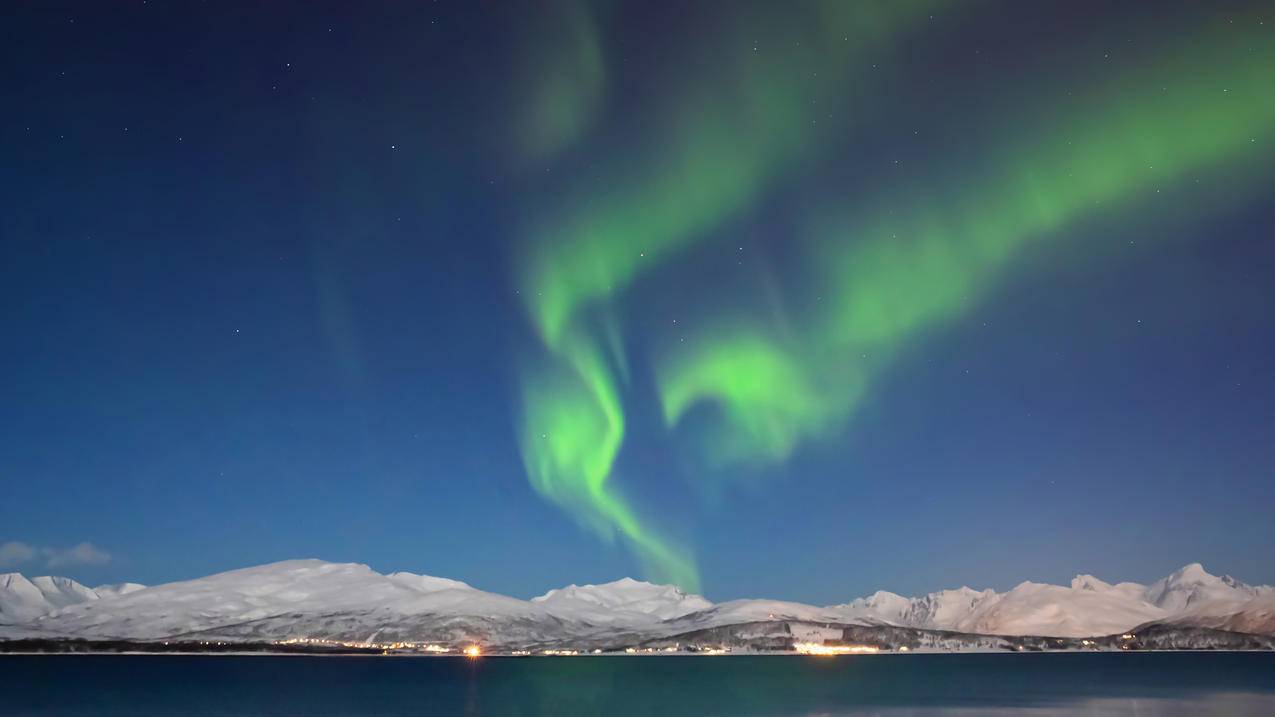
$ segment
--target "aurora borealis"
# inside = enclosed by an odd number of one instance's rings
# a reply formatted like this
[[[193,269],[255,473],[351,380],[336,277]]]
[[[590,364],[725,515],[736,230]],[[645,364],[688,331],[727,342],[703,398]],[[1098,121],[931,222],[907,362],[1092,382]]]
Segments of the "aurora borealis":
[[[869,187],[873,200],[835,198],[836,185],[819,188],[826,199],[810,203],[786,249],[803,256],[801,296],[780,298],[789,309],[786,326],[747,310],[700,318],[674,345],[654,351],[656,390],[670,430],[701,403],[712,407],[711,423],[689,440],[701,442],[712,469],[734,462],[783,461],[806,440],[833,434],[862,398],[875,372],[929,328],[973,310],[981,292],[1033,242],[1063,240],[1067,226],[1095,215],[1132,212],[1143,194],[1172,188],[1190,174],[1252,162],[1252,144],[1270,141],[1275,122],[1275,97],[1270,82],[1275,53],[1254,17],[1241,16],[1243,30],[1206,28],[1184,42],[1171,42],[1061,101],[1048,93],[1022,92],[1023,113],[1038,120],[987,141],[948,182],[921,176],[899,196]],[[524,375],[522,447],[533,486],[603,536],[622,535],[656,578],[699,589],[693,556],[667,542],[626,504],[610,483],[626,427],[621,387],[628,362],[614,305],[643,274],[656,274],[684,245],[699,241],[730,242],[718,228],[777,182],[798,182],[831,156],[792,170],[803,155],[842,138],[817,125],[820,99],[835,98],[871,105],[874,88],[853,76],[867,45],[889,44],[934,8],[921,3],[812,3],[770,18],[736,37],[778,34],[783,40],[761,61],[745,41],[732,44],[744,62],[726,53],[726,72],[698,91],[658,101],[652,125],[673,127],[627,173],[588,180],[601,188],[554,210],[557,221],[534,231],[521,292],[552,367]],[[853,116],[835,130],[854,133]]]
[[[6,49],[5,183],[3,325],[17,350],[6,351],[0,471],[12,498],[0,502],[0,543],[100,546],[130,563],[121,576],[153,582],[304,554],[463,577],[491,590],[531,595],[570,580],[642,577],[725,599],[764,594],[824,604],[874,588],[921,593],[958,579],[993,585],[1006,576],[1058,581],[1080,570],[1153,578],[1191,559],[1270,583],[1272,527],[1256,514],[1271,499],[1275,392],[1271,183],[1275,167],[1275,14],[1266,3],[1027,3],[933,0],[694,3],[563,0],[495,5],[443,1],[356,9],[332,2],[212,9],[197,3],[31,4],[14,13]],[[116,564],[89,566],[109,582]]]
[[[693,563],[647,529],[607,483],[623,438],[625,421],[616,379],[626,361],[613,338],[614,318],[589,316],[598,304],[605,315],[607,301],[684,244],[706,237],[713,227],[756,196],[764,183],[810,141],[809,119],[815,115],[808,98],[825,84],[846,84],[845,71],[860,43],[878,42],[907,18],[919,18],[920,2],[849,7],[839,3],[816,3],[807,17],[753,18],[752,32],[779,30],[792,45],[762,62],[747,44],[748,32],[740,28],[727,48],[727,76],[712,78],[724,86],[718,98],[701,86],[668,102],[672,120],[656,121],[671,128],[672,137],[660,137],[650,159],[636,159],[638,167],[605,179],[603,197],[589,195],[561,210],[563,219],[540,230],[521,285],[533,323],[557,365],[525,378],[522,447],[534,486],[549,498],[561,503],[605,537],[618,532],[631,543],[655,576],[693,588],[699,587]],[[816,29],[813,48],[800,49],[800,30]],[[816,83],[816,68],[827,65],[832,77]],[[810,76],[809,87],[792,79]],[[782,33],[787,20],[792,33]]]
[[[1193,172],[1209,172],[1228,160],[1240,167],[1253,161],[1250,147],[1275,129],[1275,97],[1266,85],[1275,55],[1261,52],[1253,37],[1214,39],[1202,34],[1196,53],[1176,46],[1143,71],[1101,82],[1091,96],[1079,97],[1075,109],[1000,146],[985,148],[991,167],[973,166],[974,184],[962,177],[961,187],[912,188],[906,198],[883,198],[879,206],[903,207],[920,199],[925,208],[908,217],[902,209],[879,216],[849,216],[811,228],[811,277],[827,300],[814,310],[795,347],[766,339],[762,330],[724,337],[710,333],[668,359],[659,384],[666,418],[673,423],[697,401],[718,402],[741,451],[781,459],[791,451],[797,438],[850,409],[877,362],[888,362],[898,348],[927,327],[970,310],[980,290],[1033,241],[1057,240],[1067,225],[1091,215],[1133,210],[1141,194],[1169,189]],[[866,360],[847,367],[857,355]]]

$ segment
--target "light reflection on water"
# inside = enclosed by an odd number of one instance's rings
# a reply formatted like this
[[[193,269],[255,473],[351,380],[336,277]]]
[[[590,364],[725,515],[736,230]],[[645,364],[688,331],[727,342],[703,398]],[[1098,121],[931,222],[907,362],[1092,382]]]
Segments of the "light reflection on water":
[[[1263,694],[1227,693],[1193,698],[1169,699],[1154,698],[1098,699],[1083,700],[1075,703],[1045,707],[1002,707],[986,706],[975,708],[949,707],[905,708],[883,708],[830,712],[810,712],[805,717],[1078,717],[1196,717],[1269,717],[1275,714],[1275,696]]]
[[[1012,716],[1035,717],[1224,715],[1242,717],[1275,715],[1275,653],[1049,653],[807,657],[792,656],[460,658],[424,657],[134,656],[0,656],[0,715],[185,715],[215,717],[234,715],[390,715],[394,716],[457,715],[528,717],[584,715],[631,716],[867,717]]]

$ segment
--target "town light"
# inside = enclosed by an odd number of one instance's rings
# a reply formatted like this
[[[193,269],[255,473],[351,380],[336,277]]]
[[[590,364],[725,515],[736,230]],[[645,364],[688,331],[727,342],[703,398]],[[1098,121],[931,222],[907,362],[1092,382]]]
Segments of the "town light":
[[[794,649],[800,654],[823,656],[831,656],[845,654],[879,653],[879,647],[866,645],[829,645],[804,642],[794,644]]]

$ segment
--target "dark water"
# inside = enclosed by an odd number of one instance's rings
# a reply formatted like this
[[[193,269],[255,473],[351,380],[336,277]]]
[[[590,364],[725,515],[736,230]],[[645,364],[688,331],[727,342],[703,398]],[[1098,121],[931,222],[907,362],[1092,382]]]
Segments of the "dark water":
[[[789,656],[490,658],[193,656],[0,656],[0,714],[9,715],[712,715],[1204,715],[1275,715],[1275,653],[1119,653],[1115,654],[969,654],[811,658]]]

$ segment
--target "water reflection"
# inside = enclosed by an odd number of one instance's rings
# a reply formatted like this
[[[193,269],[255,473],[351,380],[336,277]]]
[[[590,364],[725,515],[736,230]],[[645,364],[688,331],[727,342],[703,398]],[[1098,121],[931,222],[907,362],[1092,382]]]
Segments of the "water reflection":
[[[1141,698],[1083,700],[1070,704],[1047,707],[1000,707],[986,706],[975,708],[948,707],[910,708],[880,708],[861,710],[807,713],[806,717],[1084,717],[1127,717],[1132,714],[1141,717],[1264,717],[1275,715],[1275,696],[1261,694],[1226,693],[1193,698],[1173,699]]]
[[[0,656],[0,713],[20,715],[391,715],[396,716],[457,715],[534,717],[540,715],[674,716],[847,717],[1029,716],[1033,717],[1131,715],[1161,717],[1184,715],[1275,715],[1275,653],[1199,653],[1069,654],[854,655],[831,657],[761,656],[699,657],[559,657],[509,658],[189,656]]]

